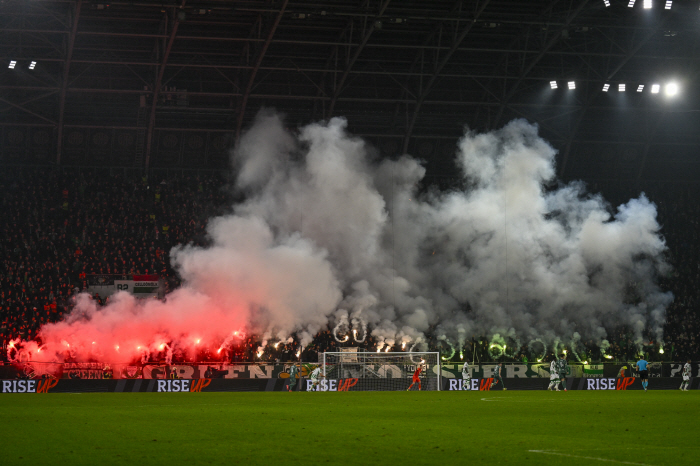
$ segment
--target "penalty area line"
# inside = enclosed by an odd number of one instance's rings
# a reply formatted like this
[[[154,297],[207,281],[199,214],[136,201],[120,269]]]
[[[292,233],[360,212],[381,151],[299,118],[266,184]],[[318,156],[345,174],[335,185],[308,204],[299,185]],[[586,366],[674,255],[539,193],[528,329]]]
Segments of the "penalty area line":
[[[552,451],[544,450],[527,450],[528,452],[567,457],[584,459],[596,461],[607,462],[639,466],[654,466],[644,463],[640,463],[616,460],[597,457],[584,456],[578,455],[574,455]]]

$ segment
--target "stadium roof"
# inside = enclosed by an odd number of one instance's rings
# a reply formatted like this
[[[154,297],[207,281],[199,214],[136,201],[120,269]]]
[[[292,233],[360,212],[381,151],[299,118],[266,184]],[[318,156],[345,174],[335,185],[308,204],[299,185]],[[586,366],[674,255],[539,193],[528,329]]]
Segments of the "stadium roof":
[[[425,159],[432,170],[449,171],[456,141],[466,126],[476,130],[494,129],[519,116],[540,124],[541,132],[559,151],[559,175],[638,179],[696,179],[700,101],[698,97],[700,0],[677,0],[666,10],[666,0],[653,0],[653,9],[644,9],[641,0],[631,8],[625,0],[551,0],[176,0],[150,1],[0,0],[0,119],[3,141],[0,151],[3,162],[166,167],[224,167],[227,149],[263,105],[284,112],[291,127],[334,116],[346,116],[351,132],[367,137],[387,156],[407,151]],[[679,85],[679,95],[668,97],[663,87],[672,81]],[[652,84],[660,84],[660,93],[652,93]]]

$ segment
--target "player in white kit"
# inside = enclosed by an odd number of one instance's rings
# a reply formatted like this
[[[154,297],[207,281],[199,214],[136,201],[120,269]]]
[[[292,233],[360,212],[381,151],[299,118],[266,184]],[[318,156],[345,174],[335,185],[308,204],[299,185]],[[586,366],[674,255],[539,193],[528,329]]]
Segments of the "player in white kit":
[[[550,383],[548,387],[550,391],[554,388],[559,392],[559,386],[560,380],[558,372],[558,365],[556,357],[552,361],[550,365]]]
[[[682,375],[683,381],[680,387],[680,390],[684,391],[688,391],[690,384],[691,367],[690,360],[688,360],[684,366],[683,369]]]
[[[469,364],[466,360],[462,368],[463,388],[463,390],[470,390],[471,388],[471,381]]]

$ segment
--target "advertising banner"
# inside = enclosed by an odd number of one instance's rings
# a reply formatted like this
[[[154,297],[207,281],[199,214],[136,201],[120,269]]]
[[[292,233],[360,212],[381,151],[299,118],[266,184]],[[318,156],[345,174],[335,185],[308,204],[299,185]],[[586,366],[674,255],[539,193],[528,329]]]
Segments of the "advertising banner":
[[[134,392],[175,393],[189,394],[205,392],[278,391],[286,391],[288,379],[282,378],[256,379],[165,379],[77,380],[47,378],[36,380],[18,379],[10,380],[0,380],[0,394],[23,393],[27,394],[109,392],[115,393]],[[634,377],[614,378],[587,377],[567,379],[567,390],[613,390],[617,391],[642,390],[640,380]],[[376,380],[350,378],[322,380],[316,391],[340,392],[376,390]],[[492,386],[493,378],[471,379],[468,390],[463,387],[462,380],[450,379],[443,379],[442,390],[449,391],[476,392],[503,391],[503,383]],[[507,390],[546,390],[549,381],[544,379],[515,378],[502,380]],[[649,380],[648,390],[677,390],[680,384],[680,378],[656,378]],[[312,391],[311,381],[305,377],[293,387],[295,391]],[[699,379],[691,379],[690,389],[695,390],[699,389]]]

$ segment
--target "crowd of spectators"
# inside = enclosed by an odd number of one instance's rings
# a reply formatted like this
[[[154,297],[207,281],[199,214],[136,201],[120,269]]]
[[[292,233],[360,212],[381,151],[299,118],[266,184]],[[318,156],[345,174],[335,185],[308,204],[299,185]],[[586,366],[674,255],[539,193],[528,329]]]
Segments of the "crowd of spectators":
[[[177,287],[177,278],[169,264],[168,251],[176,244],[187,242],[203,243],[207,218],[225,205],[226,197],[221,178],[215,175],[151,179],[139,176],[131,178],[87,171],[59,171],[44,169],[3,170],[0,176],[0,195],[3,217],[0,227],[0,337],[4,348],[11,338],[33,339],[42,324],[60,320],[67,309],[72,295],[87,288],[87,276],[94,274],[127,275],[157,275]],[[96,296],[103,305],[107,299]]]
[[[225,180],[217,173],[170,176],[111,174],[97,171],[70,169],[16,168],[0,172],[0,203],[4,217],[0,227],[0,339],[4,350],[12,338],[33,339],[43,323],[60,321],[69,308],[71,296],[88,288],[87,276],[98,274],[119,275],[159,275],[170,288],[179,286],[177,276],[169,264],[168,253],[173,245],[185,243],[205,244],[206,219],[231,207],[231,194],[225,188]],[[668,260],[672,267],[669,274],[661,278],[662,288],[674,293],[674,301],[668,309],[665,331],[665,360],[681,360],[698,357],[700,317],[697,283],[700,279],[698,232],[700,186],[657,183],[646,187],[647,196],[658,205],[663,235],[669,247]],[[230,361],[289,361],[297,358],[298,342],[269,345],[260,352],[261,338],[253,335],[230,349]],[[346,344],[337,342],[330,330],[324,330],[303,350],[302,359],[313,360],[318,353],[349,345],[375,350],[376,342],[370,334],[360,343],[351,340]],[[621,328],[611,336],[607,354],[621,360],[635,358],[637,350],[628,329]],[[538,356],[524,346],[514,353],[492,354],[487,338],[472,341],[478,359],[532,360]],[[581,343],[580,353],[592,360],[603,358],[595,342]],[[431,349],[451,353],[446,345],[429,335]],[[623,198],[639,191],[619,194]],[[658,348],[658,342],[651,341],[649,346]],[[206,359],[213,355],[203,354],[198,356]]]

